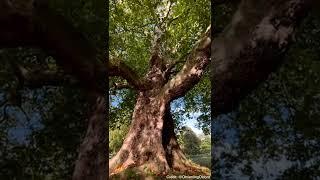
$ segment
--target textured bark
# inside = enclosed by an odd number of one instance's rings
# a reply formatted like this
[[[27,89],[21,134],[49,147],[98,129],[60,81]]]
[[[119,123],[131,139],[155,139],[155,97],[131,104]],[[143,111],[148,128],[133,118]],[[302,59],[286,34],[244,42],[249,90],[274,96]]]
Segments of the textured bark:
[[[305,15],[310,5],[310,0],[263,0],[259,1],[253,0],[243,0],[230,23],[219,37],[213,40],[212,47],[212,59],[213,75],[212,79],[213,91],[212,89],[213,114],[216,115],[230,111],[236,107],[240,99],[245,96],[262,81],[266,79],[271,72],[275,70],[278,65],[281,64],[281,58],[288,48],[294,36],[295,30],[300,21]]]
[[[151,170],[156,174],[167,173],[170,169],[167,162],[164,149],[161,144],[162,140],[162,132],[164,120],[165,110],[165,102],[161,101],[159,97],[147,97],[145,92],[140,92],[139,96],[136,103],[132,119],[132,123],[130,129],[126,138],[121,148],[117,154],[109,162],[109,174],[117,173],[122,170],[131,167],[138,167],[143,165]]]
[[[89,92],[94,94],[94,98],[95,102],[93,112],[88,121],[88,129],[84,141],[80,147],[79,152],[79,157],[76,163],[73,179],[76,180],[96,179],[103,180],[107,179],[107,157],[106,146],[107,148],[106,137],[107,126],[106,119],[106,106],[103,94],[107,88],[107,84],[105,81],[107,77],[107,64],[97,58],[97,53],[94,47],[88,42],[84,36],[80,33],[68,22],[64,18],[47,7],[43,1],[31,0],[22,1],[14,0],[4,0],[0,2],[0,48],[25,47],[34,47],[41,48],[54,57],[59,65],[63,68],[65,72],[73,75],[79,80],[79,84]],[[48,85],[54,81],[53,85],[59,83],[50,79],[46,80],[40,77],[41,83],[39,79],[31,79],[39,83]]]

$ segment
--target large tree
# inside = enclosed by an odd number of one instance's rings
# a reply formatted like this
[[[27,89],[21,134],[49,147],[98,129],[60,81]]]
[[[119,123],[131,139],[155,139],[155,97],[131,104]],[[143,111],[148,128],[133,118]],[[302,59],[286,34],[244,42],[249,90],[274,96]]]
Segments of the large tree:
[[[109,171],[113,173],[125,168],[144,165],[154,171],[162,174],[167,172],[171,169],[182,171],[189,171],[192,165],[188,163],[178,145],[174,132],[173,119],[170,113],[170,102],[184,95],[200,80],[205,68],[209,63],[211,51],[213,65],[213,107],[215,113],[225,112],[233,106],[239,98],[244,96],[262,80],[279,64],[281,55],[285,52],[294,33],[295,28],[307,9],[309,0],[285,0],[281,1],[271,0],[243,0],[231,22],[223,32],[213,41],[211,50],[211,28],[203,20],[209,19],[194,15],[205,10],[206,14],[210,13],[208,1],[200,1],[198,6],[190,6],[194,1],[143,2],[137,1],[121,11],[123,18],[129,13],[147,13],[152,18],[148,19],[141,19],[140,25],[151,28],[152,33],[146,33],[147,37],[151,38],[149,57],[143,57],[148,59],[146,72],[142,76],[120,59],[128,56],[119,56],[119,52],[111,55],[110,63],[105,62],[105,57],[99,57],[95,47],[86,40],[86,38],[60,16],[49,8],[41,1],[13,1],[5,0],[0,2],[0,47],[36,46],[41,48],[54,57],[59,65],[67,72],[77,77],[78,83],[90,92],[93,109],[88,121],[87,133],[79,151],[79,155],[74,174],[74,179],[105,179],[107,175],[106,158],[106,126],[105,121],[106,113],[104,93],[107,88],[105,83],[107,68],[110,76],[118,76],[125,79],[127,84],[121,86],[129,86],[137,90],[137,97],[132,118],[132,123],[127,137],[121,149],[110,162]],[[175,56],[169,58],[165,56],[179,47],[165,46],[163,38],[176,34],[174,28],[170,30],[169,25],[180,19],[180,25],[185,22],[188,26],[180,26],[184,30],[195,35],[191,36],[198,39],[196,44],[192,38],[193,46],[185,57],[180,53],[180,58]],[[17,67],[18,76],[28,85],[58,84],[68,81],[65,74],[42,72],[35,76],[32,71]],[[173,67],[178,64],[181,59],[185,63],[176,73],[172,74]],[[194,25],[188,24],[188,17],[197,17]],[[181,12],[178,7],[172,14],[170,10],[180,6],[189,7]],[[117,5],[126,5],[125,1],[110,1]],[[127,30],[124,26],[120,26],[115,33]],[[144,5],[155,11],[148,12],[143,11]],[[182,46],[187,43],[177,37],[176,41],[181,40]],[[131,12],[129,7],[135,8]],[[138,43],[131,46],[139,46]]]
[[[210,23],[210,1],[203,1],[193,2],[193,6],[189,6],[192,1],[184,1],[110,1],[110,58],[109,75],[115,78],[110,78],[110,88],[115,90],[134,89],[136,96],[130,128],[121,148],[118,152],[109,162],[109,175],[118,173],[128,168],[135,167],[161,175],[165,175],[172,171],[184,172],[194,174],[200,173],[205,174],[204,170],[189,162],[180,148],[174,130],[174,120],[171,113],[170,105],[172,101],[184,95],[199,82],[210,59],[211,32]]]

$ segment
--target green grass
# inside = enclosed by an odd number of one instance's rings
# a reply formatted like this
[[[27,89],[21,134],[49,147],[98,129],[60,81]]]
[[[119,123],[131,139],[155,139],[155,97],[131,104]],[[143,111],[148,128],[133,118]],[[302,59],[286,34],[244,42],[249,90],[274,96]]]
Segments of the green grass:
[[[195,163],[196,163],[202,166],[206,167],[211,168],[211,154],[200,154],[196,155],[187,155],[187,159],[188,158]]]

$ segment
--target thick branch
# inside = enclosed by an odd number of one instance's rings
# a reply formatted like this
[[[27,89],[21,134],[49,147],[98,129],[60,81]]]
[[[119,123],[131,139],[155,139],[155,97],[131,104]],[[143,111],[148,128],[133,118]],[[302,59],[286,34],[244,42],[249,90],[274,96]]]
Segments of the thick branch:
[[[200,40],[193,49],[187,58],[186,62],[182,69],[177,73],[175,77],[170,80],[163,88],[164,93],[168,100],[175,99],[184,95],[197,83],[199,82],[202,75],[205,69],[209,62],[211,49],[210,50],[211,40],[211,25],[206,31]]]
[[[212,99],[214,111],[213,114],[216,115],[227,112],[236,107],[239,100],[245,96],[261,82],[266,79],[271,72],[281,63],[282,56],[288,48],[297,26],[300,21],[305,15],[309,6],[309,0],[285,0],[281,1],[273,0],[269,1],[243,0],[233,18],[227,29],[216,39],[212,42],[212,59],[213,75],[212,80],[213,90]]]
[[[127,81],[134,89],[139,90],[145,90],[150,88],[144,79],[139,77],[139,75],[132,69],[120,60],[118,60],[116,65],[111,63],[108,64],[108,76],[117,76],[121,77]]]
[[[109,88],[112,89],[117,90],[126,89],[133,89],[133,87],[126,83],[114,83],[112,87]]]
[[[55,86],[70,85],[75,86],[80,84],[80,82],[74,78],[69,75],[69,76],[62,72],[63,71],[42,70],[39,69],[35,70],[29,70],[19,65],[14,65],[14,70],[16,75],[22,86],[25,86],[29,88],[39,88],[45,86]]]

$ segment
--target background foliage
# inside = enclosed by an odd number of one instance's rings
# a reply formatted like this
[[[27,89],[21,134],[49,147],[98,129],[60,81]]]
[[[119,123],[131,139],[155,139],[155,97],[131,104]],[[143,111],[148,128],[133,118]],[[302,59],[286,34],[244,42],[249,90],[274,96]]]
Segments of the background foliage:
[[[214,163],[213,168],[218,179],[236,179],[240,178],[249,179],[316,179],[320,177],[319,165],[320,166],[319,142],[320,112],[319,96],[320,88],[319,78],[320,72],[320,48],[319,44],[320,18],[318,11],[313,10],[300,26],[294,42],[284,59],[284,64],[253,92],[241,102],[239,108],[231,113],[220,116],[213,121]],[[217,20],[218,26],[223,26],[225,21],[229,21],[232,10],[234,5],[228,4],[220,7],[216,10],[220,13],[219,20]]]
[[[198,134],[198,135],[189,127],[184,125],[181,129],[180,133],[177,134],[179,144],[185,154],[189,159],[198,164],[206,167],[211,168],[211,135]]]

